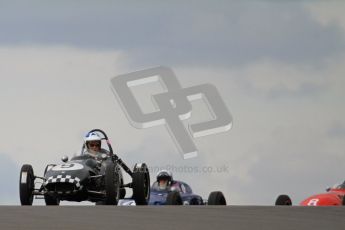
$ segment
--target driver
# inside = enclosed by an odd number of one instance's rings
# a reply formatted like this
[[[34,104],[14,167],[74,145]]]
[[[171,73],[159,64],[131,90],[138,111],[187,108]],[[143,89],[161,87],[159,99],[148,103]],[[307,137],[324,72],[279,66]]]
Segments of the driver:
[[[87,149],[87,154],[91,156],[91,157],[98,158],[101,154],[105,153],[108,154],[108,152],[104,149],[101,148],[101,141],[102,139],[97,132],[92,132],[87,134],[84,140],[85,141],[85,145]]]
[[[158,186],[160,190],[165,190],[170,187],[173,182],[173,180],[172,173],[166,170],[162,170],[158,172],[157,176],[157,180]]]

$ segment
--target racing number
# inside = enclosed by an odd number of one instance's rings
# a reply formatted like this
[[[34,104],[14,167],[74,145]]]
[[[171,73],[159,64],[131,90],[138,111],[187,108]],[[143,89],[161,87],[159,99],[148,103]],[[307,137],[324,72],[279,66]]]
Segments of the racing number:
[[[71,168],[75,165],[73,164],[65,164],[61,165],[61,167],[62,169]]]
[[[66,171],[79,170],[84,168],[82,164],[76,163],[66,163],[64,164],[58,165],[52,168],[53,171]]]
[[[310,206],[316,206],[319,201],[319,199],[311,199],[308,203],[307,205]]]

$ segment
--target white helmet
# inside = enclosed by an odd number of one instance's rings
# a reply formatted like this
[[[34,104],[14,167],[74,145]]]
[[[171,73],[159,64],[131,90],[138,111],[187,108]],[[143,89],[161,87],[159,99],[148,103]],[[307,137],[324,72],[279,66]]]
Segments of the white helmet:
[[[92,144],[89,142],[97,142],[99,147],[101,146],[101,142],[102,138],[95,132],[91,132],[87,134],[84,139],[85,146],[90,153],[94,154],[97,152],[91,148],[90,147],[89,145]]]
[[[157,177],[157,181],[158,180],[162,178],[167,179],[170,181],[174,180],[173,179],[172,173],[167,170],[160,170],[157,174],[156,179]]]
[[[91,141],[100,141],[103,139],[95,132],[90,132],[92,133],[88,133],[85,137],[84,139],[85,143]]]

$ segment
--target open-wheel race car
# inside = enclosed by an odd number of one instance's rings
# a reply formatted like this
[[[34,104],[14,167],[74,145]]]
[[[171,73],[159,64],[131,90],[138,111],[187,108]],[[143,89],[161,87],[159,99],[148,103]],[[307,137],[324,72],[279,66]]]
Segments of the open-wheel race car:
[[[326,192],[310,196],[299,203],[300,206],[340,206],[345,205],[345,181],[342,183],[326,189]],[[278,196],[275,202],[275,205],[285,205],[290,206],[292,205],[292,201],[290,197],[287,195],[283,194]]]
[[[157,180],[153,183],[151,187],[150,194],[149,205],[226,205],[226,199],[221,191],[215,191],[210,193],[207,200],[203,199],[201,196],[194,193],[189,185],[183,181],[173,180],[172,173],[166,170],[161,170],[157,175]],[[119,202],[119,205],[127,206],[128,205],[136,205],[134,200],[124,199]]]
[[[133,171],[114,153],[109,140],[105,132],[99,129],[94,129],[87,133],[80,155],[72,157],[70,161],[65,155],[62,159],[63,164],[48,164],[45,169],[43,177],[36,176],[31,165],[27,164],[23,165],[20,172],[19,191],[20,189],[20,200],[22,205],[32,205],[34,198],[43,199],[45,200],[46,205],[59,205],[60,201],[88,201],[106,205],[117,205],[119,199],[125,198],[126,192],[125,188],[132,188],[133,192],[132,199],[139,205],[144,205],[148,204],[150,192],[150,178],[148,169],[146,163],[135,164]],[[88,151],[91,144],[87,139],[99,144],[99,151],[92,154]],[[122,169],[131,176],[132,182],[125,184],[123,182]],[[105,141],[109,150],[101,149],[101,141]]]
[[[187,183],[180,181],[174,181],[172,185],[168,188],[163,190],[158,187],[158,182],[154,182],[151,188],[150,198],[149,205],[226,205],[226,199],[221,191],[215,191],[210,193],[207,200],[204,200],[201,196],[194,193],[191,188]]]

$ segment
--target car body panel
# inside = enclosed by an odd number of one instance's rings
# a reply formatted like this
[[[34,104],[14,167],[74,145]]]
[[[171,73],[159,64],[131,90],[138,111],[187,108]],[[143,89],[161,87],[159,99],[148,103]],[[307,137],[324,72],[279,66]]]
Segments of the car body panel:
[[[57,196],[60,200],[75,201],[81,201],[88,200],[94,202],[100,200],[101,196],[97,195],[93,196],[88,192],[91,190],[96,191],[100,191],[104,185],[102,183],[102,177],[97,178],[90,178],[93,176],[104,175],[104,171],[107,164],[111,162],[110,158],[103,161],[99,161],[87,155],[82,156],[78,156],[71,159],[72,160],[62,164],[59,164],[49,168],[44,175],[45,181],[43,184],[44,189],[49,193]],[[122,174],[121,170],[117,170],[119,171],[121,180],[122,180]]]
[[[151,190],[150,194],[149,205],[166,205],[166,200],[169,193],[169,192],[173,191],[177,191],[179,192],[182,199],[183,206],[184,205],[203,205],[204,203],[202,197],[196,194],[195,195],[189,185],[184,182],[180,181],[173,181],[172,185],[167,189],[163,190],[158,189],[157,182],[156,182],[151,186]]]
[[[311,196],[301,202],[300,203],[301,206],[339,206],[343,205],[343,201],[345,194],[345,189],[330,189],[328,192],[314,195]]]

